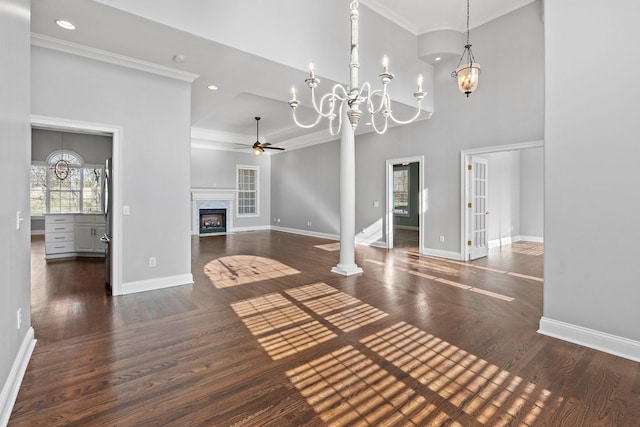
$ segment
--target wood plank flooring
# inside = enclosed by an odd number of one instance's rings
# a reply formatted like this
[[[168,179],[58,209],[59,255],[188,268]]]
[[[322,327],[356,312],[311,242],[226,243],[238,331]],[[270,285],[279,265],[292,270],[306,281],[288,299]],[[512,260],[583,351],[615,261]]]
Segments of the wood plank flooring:
[[[260,231],[192,239],[193,285],[112,298],[105,296],[103,264],[94,260],[43,262],[43,242],[33,242],[32,321],[38,341],[10,419],[9,426],[88,426],[338,426],[342,425],[409,426],[640,426],[640,364],[535,333],[542,313],[542,246],[517,244],[491,250],[489,257],[469,264],[413,255],[402,249],[392,250],[357,246],[356,261],[365,274],[346,278],[330,273],[340,253],[321,248],[332,241],[271,231]]]

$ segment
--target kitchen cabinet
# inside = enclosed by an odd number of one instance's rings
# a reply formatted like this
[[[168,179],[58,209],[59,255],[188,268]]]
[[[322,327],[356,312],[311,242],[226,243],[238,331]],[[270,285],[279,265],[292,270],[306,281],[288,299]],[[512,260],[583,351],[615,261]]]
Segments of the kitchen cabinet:
[[[81,256],[86,257],[104,257],[105,253],[105,244],[100,241],[105,231],[105,224],[104,215],[100,213],[98,214],[49,214],[45,215],[45,258],[50,259]]]

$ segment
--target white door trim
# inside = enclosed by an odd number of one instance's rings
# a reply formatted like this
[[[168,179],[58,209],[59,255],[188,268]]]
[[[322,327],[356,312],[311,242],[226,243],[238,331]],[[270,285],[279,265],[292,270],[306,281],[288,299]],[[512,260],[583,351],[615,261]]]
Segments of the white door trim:
[[[410,157],[386,160],[386,209],[385,213],[386,231],[386,245],[387,249],[393,249],[393,166],[397,164],[401,164],[406,162],[411,163],[419,163],[419,251],[421,254],[424,252],[423,247],[424,223],[424,214],[427,204],[426,205],[424,186],[424,156]]]
[[[111,276],[112,280],[112,293],[114,296],[123,294],[122,285],[122,235],[122,174],[123,152],[123,129],[121,126],[52,117],[36,115],[31,115],[31,126],[47,129],[92,134],[90,133],[110,134],[112,138],[113,182],[114,195],[113,200],[113,214],[112,272]]]
[[[460,252],[462,261],[469,259],[469,250],[467,244],[469,237],[467,234],[467,225],[469,220],[468,215],[467,202],[469,193],[468,182],[466,178],[467,166],[472,155],[518,150],[533,148],[544,147],[544,140],[536,140],[527,142],[510,144],[499,146],[494,146],[463,150],[460,153],[460,183],[461,187],[460,194]]]

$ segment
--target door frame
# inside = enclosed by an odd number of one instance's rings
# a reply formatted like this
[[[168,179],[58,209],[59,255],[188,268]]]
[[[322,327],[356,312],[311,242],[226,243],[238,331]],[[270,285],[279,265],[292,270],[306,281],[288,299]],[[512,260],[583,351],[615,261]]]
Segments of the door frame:
[[[409,157],[386,160],[386,198],[385,216],[386,224],[386,249],[393,249],[393,166],[397,164],[401,164],[406,162],[419,164],[419,218],[419,253],[423,253],[424,214],[426,205],[424,186],[424,156]]]
[[[497,146],[484,147],[480,148],[463,150],[460,153],[460,183],[461,187],[460,192],[460,254],[462,262],[469,260],[470,251],[466,242],[470,239],[469,222],[469,210],[467,207],[470,195],[469,183],[467,177],[467,165],[469,165],[471,156],[492,153],[527,149],[532,148],[544,147],[544,140],[536,140],[526,142]]]
[[[122,295],[122,235],[122,189],[123,131],[122,126],[51,117],[38,115],[31,115],[31,127],[60,131],[69,131],[77,133],[111,135],[112,143],[113,175],[112,179],[113,187],[113,226],[112,233],[113,237],[112,248],[112,264],[111,277],[112,295]]]

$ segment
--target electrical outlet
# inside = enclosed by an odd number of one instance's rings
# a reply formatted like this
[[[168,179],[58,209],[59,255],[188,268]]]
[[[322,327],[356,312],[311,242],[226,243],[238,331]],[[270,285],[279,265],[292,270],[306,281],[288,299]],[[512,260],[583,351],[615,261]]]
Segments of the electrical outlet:
[[[445,238],[442,234],[439,238],[439,240],[442,244],[443,242],[444,244]]]
[[[307,221],[307,226],[310,227],[312,226],[312,222],[310,221],[311,220]]]
[[[149,260],[149,267],[156,267],[156,257],[150,257]]]
[[[130,206],[123,206],[123,215],[130,215]]]
[[[21,327],[22,318],[21,313],[21,308],[18,308],[17,313],[16,323],[18,331]]]

